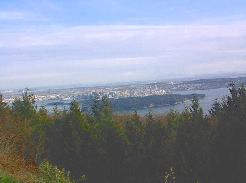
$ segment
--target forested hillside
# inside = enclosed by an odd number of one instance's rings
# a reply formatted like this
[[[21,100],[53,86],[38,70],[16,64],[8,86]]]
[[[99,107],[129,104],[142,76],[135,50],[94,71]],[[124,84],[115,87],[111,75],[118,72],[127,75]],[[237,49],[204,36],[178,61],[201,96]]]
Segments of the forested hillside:
[[[58,182],[62,183],[73,182],[98,183],[241,183],[246,181],[246,91],[244,87],[237,88],[233,85],[230,89],[230,95],[221,103],[216,102],[212,108],[209,115],[204,115],[197,99],[193,98],[192,106],[181,113],[171,112],[166,115],[157,115],[150,113],[144,117],[140,117],[137,113],[126,115],[113,115],[110,100],[106,96],[101,100],[95,99],[91,107],[90,113],[81,112],[81,107],[75,100],[71,104],[69,110],[60,111],[55,107],[51,115],[45,108],[38,109],[35,105],[35,98],[26,91],[21,99],[16,99],[11,106],[4,103],[0,96],[0,182]]]

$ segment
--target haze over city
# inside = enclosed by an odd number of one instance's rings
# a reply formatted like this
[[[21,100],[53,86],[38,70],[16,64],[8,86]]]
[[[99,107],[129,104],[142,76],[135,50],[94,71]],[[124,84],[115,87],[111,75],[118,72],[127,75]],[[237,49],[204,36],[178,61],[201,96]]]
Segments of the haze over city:
[[[57,0],[39,0],[35,1],[27,0],[15,0],[7,1],[0,1],[0,89],[77,84],[100,83],[130,81],[159,80],[173,78],[192,77],[204,75],[221,75],[229,73],[240,74],[244,73],[246,69],[246,2],[242,0],[231,1],[227,0],[208,1],[172,0],[139,1],[121,0],[94,0],[88,1],[76,0],[72,3],[68,0],[61,1]]]

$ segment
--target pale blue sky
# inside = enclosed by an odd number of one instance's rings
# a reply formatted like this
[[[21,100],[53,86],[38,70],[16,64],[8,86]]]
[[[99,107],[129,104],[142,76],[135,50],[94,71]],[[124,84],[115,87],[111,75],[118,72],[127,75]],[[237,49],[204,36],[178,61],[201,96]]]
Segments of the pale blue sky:
[[[0,0],[0,88],[19,88],[40,86],[115,82],[120,81],[153,80],[196,76],[212,74],[245,73],[246,69],[246,0],[157,0],[72,0]]]

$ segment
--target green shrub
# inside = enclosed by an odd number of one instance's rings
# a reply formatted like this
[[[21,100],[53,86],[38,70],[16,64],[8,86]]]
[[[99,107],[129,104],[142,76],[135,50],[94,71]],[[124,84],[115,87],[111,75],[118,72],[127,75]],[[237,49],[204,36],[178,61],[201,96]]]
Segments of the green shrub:
[[[12,177],[1,171],[0,172],[0,182],[3,183],[18,183],[20,182],[16,180]]]
[[[74,181],[72,181],[70,177],[70,173],[65,171],[64,169],[61,170],[57,168],[58,167],[52,165],[48,162],[43,162],[40,166],[40,177],[38,182],[41,183],[74,183]]]

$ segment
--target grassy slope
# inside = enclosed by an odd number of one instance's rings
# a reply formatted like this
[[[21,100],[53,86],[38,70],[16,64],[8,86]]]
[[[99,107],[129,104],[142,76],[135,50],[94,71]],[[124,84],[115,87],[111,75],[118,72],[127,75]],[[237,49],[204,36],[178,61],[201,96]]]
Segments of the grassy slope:
[[[35,182],[36,177],[35,175],[37,170],[36,167],[26,163],[25,161],[20,158],[13,156],[1,153],[0,154],[0,182],[7,183],[19,183],[23,182],[26,183],[30,183]]]
[[[20,183],[20,181],[18,181],[13,177],[9,175],[1,170],[0,171],[0,182],[3,183]]]

